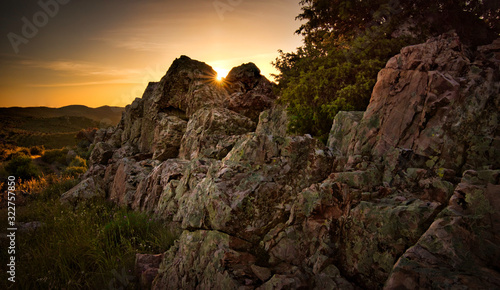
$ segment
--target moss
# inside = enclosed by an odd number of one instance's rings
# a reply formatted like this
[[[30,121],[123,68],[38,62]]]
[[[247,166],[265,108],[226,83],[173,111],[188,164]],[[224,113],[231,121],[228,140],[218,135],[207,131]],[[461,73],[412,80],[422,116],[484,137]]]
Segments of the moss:
[[[378,116],[379,115],[376,115],[372,116],[368,122],[368,127],[371,128],[379,128],[380,126],[380,120]]]
[[[425,162],[427,163],[425,163],[428,168],[431,169],[435,167],[439,160],[439,157],[437,156],[431,156],[433,157],[429,157],[431,158]]]
[[[475,190],[472,192],[467,194],[465,198],[468,208],[472,213],[472,219],[481,219],[487,215],[487,214],[491,214],[495,212],[489,201],[485,196],[482,190]]]
[[[395,263],[395,259],[391,253],[389,252],[385,252],[379,253],[381,252],[375,252],[373,256],[373,258],[374,262],[378,264],[384,271],[384,272],[389,273],[393,267],[394,263]]]
[[[436,173],[441,179],[444,178],[445,170],[444,168],[438,168],[436,171]]]
[[[474,65],[473,64],[470,68],[471,72],[474,74],[479,74],[483,71],[480,68]]]
[[[436,236],[432,235],[428,235],[425,239],[421,239],[420,242],[424,248],[427,248],[431,253],[435,253],[442,252],[440,251],[444,248],[443,244],[443,241]]]
[[[480,170],[482,171],[477,171],[477,175],[478,179],[482,181],[482,184],[487,183],[495,184],[496,182],[496,177],[500,174],[500,170]]]
[[[302,195],[305,201],[303,204],[302,210],[307,217],[310,216],[310,215],[314,209],[319,198],[319,196],[317,192],[307,190],[303,192]]]

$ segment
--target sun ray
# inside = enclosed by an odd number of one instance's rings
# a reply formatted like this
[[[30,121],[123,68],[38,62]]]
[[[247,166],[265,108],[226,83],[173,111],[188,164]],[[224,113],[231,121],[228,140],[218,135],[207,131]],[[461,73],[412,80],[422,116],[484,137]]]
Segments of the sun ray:
[[[220,82],[226,77],[229,72],[229,70],[224,68],[214,67],[213,69],[217,72],[216,80]]]

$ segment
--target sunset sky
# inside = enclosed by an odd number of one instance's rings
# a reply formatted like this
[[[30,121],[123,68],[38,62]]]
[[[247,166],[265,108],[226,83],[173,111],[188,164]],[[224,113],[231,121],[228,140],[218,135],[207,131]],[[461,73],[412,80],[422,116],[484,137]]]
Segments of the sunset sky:
[[[278,56],[277,50],[292,51],[301,44],[301,37],[293,33],[301,24],[294,19],[300,12],[299,0],[35,0],[4,0],[1,11],[0,74],[0,107],[21,106],[39,106],[58,107],[75,104],[97,107],[102,105],[125,106],[135,98],[140,97],[148,81],[159,81],[175,58],[184,55],[205,62],[218,70],[227,72],[231,68],[247,62],[254,62],[271,81],[270,73],[277,73],[270,63]]]

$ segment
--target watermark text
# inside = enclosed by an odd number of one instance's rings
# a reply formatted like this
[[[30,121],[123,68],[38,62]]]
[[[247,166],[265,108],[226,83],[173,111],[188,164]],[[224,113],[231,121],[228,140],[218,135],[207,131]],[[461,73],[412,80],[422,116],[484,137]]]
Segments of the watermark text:
[[[21,29],[21,33],[17,34],[13,32],[8,33],[7,36],[12,47],[16,54],[19,54],[19,45],[29,43],[29,40],[34,38],[39,32],[39,29],[47,25],[50,19],[54,17],[59,13],[61,4],[62,6],[70,2],[70,0],[41,0],[37,2],[41,9],[32,15],[31,20],[26,17],[22,17],[21,20],[23,24]]]
[[[8,280],[11,282],[15,282],[16,276],[16,230],[17,232],[16,223],[16,192],[15,194],[16,186],[16,178],[13,176],[8,176],[8,219],[7,236],[9,243],[7,250],[8,255],[9,259],[7,265]]]

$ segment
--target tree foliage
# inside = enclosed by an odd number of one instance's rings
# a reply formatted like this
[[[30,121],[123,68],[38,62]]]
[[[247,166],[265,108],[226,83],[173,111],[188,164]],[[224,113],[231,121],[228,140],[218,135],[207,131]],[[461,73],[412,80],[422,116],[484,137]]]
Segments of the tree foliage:
[[[453,29],[457,31],[463,42],[472,46],[488,43],[499,35],[500,23],[500,5],[498,0],[421,0],[409,1],[387,0],[301,0],[302,12],[296,17],[304,22],[296,32],[304,36],[304,44],[294,52],[288,53],[280,51],[280,55],[273,64],[281,73],[275,77],[279,83],[281,102],[287,104],[291,120],[289,129],[293,132],[302,133],[310,133],[325,141],[334,117],[339,110],[364,110],[368,104],[378,71],[382,68],[390,57],[398,53],[403,46],[420,42]]]

